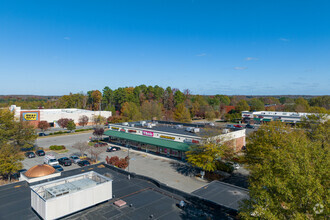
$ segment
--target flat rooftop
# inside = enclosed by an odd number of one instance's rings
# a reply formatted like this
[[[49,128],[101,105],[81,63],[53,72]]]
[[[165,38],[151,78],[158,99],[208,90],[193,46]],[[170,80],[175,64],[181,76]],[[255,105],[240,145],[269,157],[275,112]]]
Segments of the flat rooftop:
[[[138,128],[145,130],[155,131],[171,133],[178,135],[184,135],[198,137],[206,132],[205,131],[205,125],[201,124],[189,124],[183,123],[185,124],[180,124],[176,122],[169,122],[165,124],[160,122],[151,128],[146,127],[148,126],[143,126],[137,122],[128,122],[128,126],[129,128],[130,126],[132,130],[134,130],[134,128]],[[190,132],[185,129],[190,127],[199,128],[201,132],[196,133]],[[114,125],[122,126],[126,126],[122,124],[124,123],[118,123]],[[215,127],[210,127],[210,129],[214,130],[218,129]],[[182,127],[178,127],[177,125],[182,125]],[[221,129],[218,128],[220,133],[221,133]],[[134,127],[130,125],[134,124]],[[151,121],[146,121],[147,123]]]
[[[216,203],[232,209],[237,210],[239,209],[239,202],[245,199],[249,199],[248,190],[243,188],[222,182],[218,181],[214,181],[209,184],[191,193],[212,201]]]
[[[113,180],[112,185],[114,199],[86,209],[66,217],[63,219],[151,219],[229,219],[228,214],[220,208],[211,208],[201,205],[200,202],[188,201],[179,195],[160,188],[150,181],[133,177],[129,181],[126,175],[121,173],[102,164],[99,164],[62,172],[62,176],[51,179],[51,181],[55,180],[64,179],[71,176],[93,171],[105,176]],[[47,180],[29,184],[25,181],[0,186],[0,219],[40,219],[38,215],[31,209],[31,191],[30,186],[34,186],[42,183],[46,183]],[[128,204],[123,207],[116,207],[113,203],[120,199],[124,201]],[[186,208],[182,209],[176,205],[182,200],[186,201]],[[191,195],[193,201],[194,197]]]

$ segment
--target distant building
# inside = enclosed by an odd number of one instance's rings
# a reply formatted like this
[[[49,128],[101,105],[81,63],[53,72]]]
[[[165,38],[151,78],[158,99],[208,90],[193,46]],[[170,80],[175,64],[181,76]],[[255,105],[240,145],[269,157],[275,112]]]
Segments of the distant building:
[[[109,136],[111,142],[113,142],[125,146],[127,145],[135,149],[162,155],[175,157],[177,158],[184,159],[186,150],[188,151],[190,145],[201,143],[204,139],[201,135],[197,135],[198,133],[205,134],[208,132],[215,134],[207,138],[209,138],[216,142],[228,144],[229,146],[233,147],[235,151],[240,151],[245,145],[245,129],[237,130],[231,132],[227,129],[222,130],[219,135],[219,133],[211,131],[215,129],[215,128],[210,127],[206,130],[204,125],[172,122],[156,121],[142,121],[138,122],[127,122],[115,124],[109,124],[109,130],[103,134]]]
[[[316,113],[306,113],[290,112],[286,112],[266,111],[254,111],[256,112],[243,111],[242,114],[242,118],[243,122],[250,123],[257,123],[275,121],[279,121],[289,123],[295,123],[300,122],[304,117],[305,119],[308,115],[312,115]]]
[[[22,110],[21,107],[17,107],[16,105],[12,105],[9,109],[15,113],[15,118],[20,119],[24,121],[28,121],[32,124],[36,126],[37,126],[39,121],[47,121],[51,126],[52,127],[58,127],[57,121],[62,118],[66,118],[74,120],[74,121],[78,126],[79,118],[84,115],[88,117],[89,119],[88,125],[92,124],[93,122],[93,117],[96,116],[100,115],[107,118],[111,116],[113,116],[112,115],[111,111],[95,111],[80,109],[73,108],[63,109],[30,109]]]

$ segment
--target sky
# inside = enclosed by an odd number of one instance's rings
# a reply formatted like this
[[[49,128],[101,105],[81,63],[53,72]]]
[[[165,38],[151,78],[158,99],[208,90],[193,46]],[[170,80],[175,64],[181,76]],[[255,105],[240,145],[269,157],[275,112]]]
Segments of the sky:
[[[211,95],[215,94],[238,95],[330,95],[330,1],[326,0],[213,0],[92,0],[88,1],[80,0],[22,0],[0,0],[0,95],[18,94],[37,95],[62,95],[93,90],[101,90],[106,86],[112,88],[136,86],[141,84],[191,90],[192,94]]]

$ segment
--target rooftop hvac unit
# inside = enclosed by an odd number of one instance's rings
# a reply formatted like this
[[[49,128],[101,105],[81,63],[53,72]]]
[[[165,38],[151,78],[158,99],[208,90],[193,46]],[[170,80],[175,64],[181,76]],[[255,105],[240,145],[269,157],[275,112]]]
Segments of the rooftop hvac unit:
[[[176,129],[183,128],[183,125],[175,125],[175,127]]]
[[[187,127],[186,130],[186,131],[191,132],[193,132],[191,131],[195,128],[191,127]]]
[[[135,124],[130,124],[131,127],[135,127]]]
[[[200,130],[199,128],[193,128],[192,131],[193,133],[197,133],[201,131]]]
[[[123,122],[122,125],[127,126],[130,124],[127,122]]]
[[[148,123],[147,126],[147,128],[152,128],[152,124]]]
[[[141,126],[145,126],[146,122],[147,121],[140,121]]]

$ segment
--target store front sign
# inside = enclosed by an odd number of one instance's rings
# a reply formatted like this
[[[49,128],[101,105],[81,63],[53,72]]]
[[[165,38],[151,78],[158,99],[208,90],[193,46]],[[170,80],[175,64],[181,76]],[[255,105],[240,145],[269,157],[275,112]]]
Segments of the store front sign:
[[[153,137],[154,135],[154,133],[150,131],[147,131],[143,130],[142,133],[144,136],[148,136]]]
[[[112,130],[119,130],[119,128],[117,127],[111,127]]]
[[[122,128],[122,129],[119,130],[122,132],[126,132],[126,130]]]
[[[199,142],[200,144],[199,140],[192,140],[192,143],[198,144]]]
[[[37,121],[38,119],[38,113],[36,112],[32,113],[32,112],[28,113],[22,113],[23,120],[26,121]]]
[[[129,133],[136,133],[138,131],[134,130],[128,130]]]
[[[174,137],[168,136],[160,135],[160,138],[162,138],[174,140],[176,138]]]

